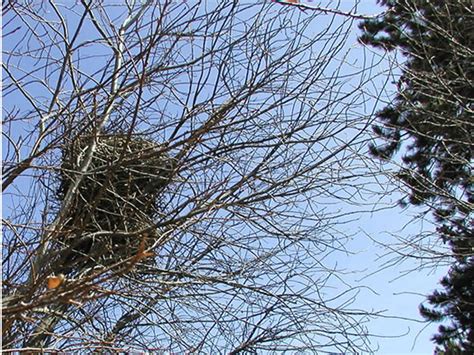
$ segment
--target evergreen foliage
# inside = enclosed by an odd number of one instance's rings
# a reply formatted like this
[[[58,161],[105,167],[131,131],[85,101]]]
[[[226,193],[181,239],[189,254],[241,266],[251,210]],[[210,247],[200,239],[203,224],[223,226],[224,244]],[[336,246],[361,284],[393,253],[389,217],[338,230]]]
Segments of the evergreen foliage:
[[[428,321],[449,321],[450,325],[441,325],[433,339],[438,346],[436,352],[441,353],[474,353],[474,257],[473,216],[474,196],[472,175],[474,126],[473,115],[474,99],[474,6],[472,1],[412,0],[383,0],[379,2],[388,10],[381,18],[363,21],[360,26],[363,32],[360,38],[362,43],[389,51],[399,51],[406,57],[398,83],[398,91],[394,100],[378,113],[379,125],[374,127],[375,135],[384,140],[384,144],[371,146],[371,154],[382,159],[391,159],[397,151],[402,150],[403,164],[398,176],[410,190],[405,203],[428,206],[434,214],[439,236],[452,248],[453,264],[447,276],[441,280],[444,291],[436,291],[427,298],[431,307],[420,306],[420,312]]]

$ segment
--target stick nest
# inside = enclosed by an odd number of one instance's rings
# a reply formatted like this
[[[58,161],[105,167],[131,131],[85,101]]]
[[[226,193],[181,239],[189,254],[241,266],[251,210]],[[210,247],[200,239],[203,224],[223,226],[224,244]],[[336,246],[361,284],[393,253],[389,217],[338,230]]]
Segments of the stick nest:
[[[159,199],[164,187],[169,184],[175,161],[164,152],[164,147],[152,141],[124,135],[105,135],[94,138],[86,135],[77,138],[62,150],[63,159],[60,177],[59,197],[61,201],[78,175],[85,159],[91,154],[90,147],[92,139],[96,139],[97,145],[90,164],[82,179],[66,217],[63,235],[60,239],[62,244],[69,245],[75,252],[90,256],[91,251],[110,254],[128,256],[136,250],[140,241],[140,236],[124,237],[127,233],[132,234],[153,226],[153,220],[158,209]],[[110,232],[107,237],[87,238],[87,234],[92,236],[96,232]],[[158,238],[157,232],[147,231],[150,238]],[[96,255],[95,258],[104,261],[104,256]],[[77,245],[77,240],[82,240],[81,245]]]

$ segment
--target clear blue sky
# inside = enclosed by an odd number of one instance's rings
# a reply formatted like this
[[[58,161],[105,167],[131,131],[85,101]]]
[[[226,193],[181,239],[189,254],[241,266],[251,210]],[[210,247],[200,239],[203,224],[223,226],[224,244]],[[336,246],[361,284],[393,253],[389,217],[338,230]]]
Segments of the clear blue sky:
[[[427,324],[419,314],[418,307],[428,294],[439,287],[438,282],[447,272],[447,266],[426,267],[426,263],[414,258],[407,258],[401,263],[393,263],[397,258],[396,252],[390,252],[384,246],[393,247],[395,251],[405,252],[395,246],[400,242],[397,238],[408,238],[415,235],[426,234],[435,230],[427,215],[425,220],[415,217],[422,211],[411,207],[403,209],[395,205],[402,195],[396,192],[386,195],[383,199],[376,193],[390,185],[382,180],[380,187],[375,187],[374,195],[367,194],[352,201],[374,205],[374,211],[385,206],[395,206],[389,209],[365,214],[345,225],[344,232],[353,236],[351,242],[345,246],[350,251],[355,253],[342,258],[340,254],[330,259],[333,265],[348,272],[344,280],[356,287],[362,287],[352,306],[374,311],[383,310],[382,316],[366,324],[371,334],[375,335],[370,342],[378,348],[377,354],[433,354],[434,345],[429,337],[436,332],[438,324]],[[369,90],[374,97],[382,92],[380,103],[370,99],[360,111],[362,116],[375,107],[382,108],[397,88],[390,81],[386,86],[387,72],[390,65],[388,57],[373,69],[373,73],[379,75]],[[356,66],[361,65],[365,59],[368,63],[373,59],[384,55],[384,53],[364,48],[356,42],[360,31],[354,22],[351,35],[345,46],[351,51],[348,58]],[[382,8],[377,5],[375,0],[362,0],[357,6],[357,13],[367,15],[373,15],[381,12]],[[339,9],[351,12],[355,2],[351,0],[338,2]],[[324,2],[326,8],[337,8],[333,1]],[[351,210],[350,206],[340,204],[335,208]],[[312,5],[320,2],[307,0],[300,2]],[[324,23],[314,23],[316,33]],[[392,167],[383,167],[388,170]]]
[[[383,270],[383,265],[396,257],[394,253],[387,254],[387,250],[383,246],[395,245],[399,242],[396,237],[406,237],[432,231],[435,227],[428,221],[413,217],[422,211],[411,207],[404,209],[396,207],[392,209],[368,214],[351,224],[347,229],[352,232],[358,231],[348,249],[361,251],[356,255],[351,256],[344,260],[339,260],[339,266],[343,265],[349,270],[366,270],[366,277],[354,276],[355,285],[367,286],[372,288],[374,292],[367,291],[359,296],[355,303],[363,307],[372,307],[379,310],[386,310],[387,318],[382,317],[371,321],[368,326],[370,331],[381,336],[373,338],[373,343],[379,346],[378,354],[432,354],[434,346],[430,338],[436,331],[438,324],[428,324],[424,322],[418,311],[419,304],[426,298],[422,295],[430,294],[433,290],[439,288],[438,281],[445,275],[447,270],[446,266],[422,268],[423,263],[416,259],[407,259]],[[370,15],[380,13],[381,9],[377,5],[375,0],[362,0],[358,6],[359,13]],[[378,203],[385,202],[389,205],[399,199],[401,195],[394,193]],[[342,1],[342,6],[349,10],[354,1]],[[353,41],[360,31],[355,24]],[[395,91],[395,85],[389,84],[387,91]],[[388,61],[381,66],[382,71],[384,65],[388,68]],[[370,274],[375,270],[382,270],[374,274]],[[356,52],[363,49],[357,47]],[[376,86],[374,92],[378,91]]]
[[[344,232],[354,236],[347,249],[359,252],[354,255],[349,255],[341,260],[340,256],[329,262],[337,263],[338,267],[350,270],[359,270],[360,272],[346,275],[346,280],[354,284],[368,287],[362,289],[354,304],[364,309],[385,310],[385,316],[371,321],[367,325],[371,333],[382,336],[372,338],[372,343],[379,346],[378,354],[405,354],[410,353],[429,354],[433,352],[433,345],[429,338],[438,325],[425,326],[418,313],[418,305],[423,299],[423,294],[428,294],[437,287],[437,282],[445,273],[445,268],[416,270],[419,266],[416,260],[407,260],[402,264],[398,264],[373,275],[374,270],[381,269],[383,265],[390,257],[379,259],[386,251],[367,236],[381,243],[390,244],[396,241],[392,235],[403,236],[413,235],[433,228],[429,223],[419,220],[411,221],[414,214],[419,211],[401,209],[396,207],[389,210],[368,213],[344,226]],[[352,35],[347,43],[347,49],[352,48],[351,58],[355,60],[362,58],[365,50],[355,42],[359,31],[354,24]],[[400,196],[394,193],[381,202],[377,195],[366,196],[365,204],[378,202],[378,206],[393,205]],[[381,9],[375,4],[375,0],[363,0],[358,9],[360,13],[369,14],[379,13]],[[349,10],[354,1],[346,0],[340,6]],[[384,80],[381,76],[376,82],[382,86]],[[415,270],[401,277],[406,270]],[[314,24],[314,26],[323,26],[323,22]],[[383,63],[377,68],[384,71]],[[335,6],[329,1],[327,7]],[[7,210],[9,202],[4,200]],[[376,86],[371,89],[376,92],[378,88]],[[335,208],[346,208],[344,205]],[[82,33],[83,37],[88,33]]]

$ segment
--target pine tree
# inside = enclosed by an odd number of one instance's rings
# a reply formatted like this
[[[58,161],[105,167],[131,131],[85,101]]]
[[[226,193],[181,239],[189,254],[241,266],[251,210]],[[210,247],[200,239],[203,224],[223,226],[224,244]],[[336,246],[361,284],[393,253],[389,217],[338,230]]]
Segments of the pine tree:
[[[382,159],[391,159],[397,151],[402,151],[402,166],[397,176],[410,190],[403,203],[428,207],[433,213],[437,226],[437,233],[451,248],[453,260],[449,273],[441,280],[444,291],[436,291],[427,298],[431,307],[420,306],[420,312],[428,321],[448,321],[449,325],[441,325],[433,339],[437,345],[436,352],[445,354],[474,353],[474,238],[473,233],[474,179],[472,174],[474,126],[474,6],[472,1],[462,0],[383,0],[379,1],[387,10],[381,18],[363,21],[360,26],[363,32],[360,38],[362,43],[388,51],[400,51],[404,57],[401,76],[398,81],[398,90],[393,102],[378,112],[379,124],[374,127],[374,134],[385,142],[371,147],[372,154]]]

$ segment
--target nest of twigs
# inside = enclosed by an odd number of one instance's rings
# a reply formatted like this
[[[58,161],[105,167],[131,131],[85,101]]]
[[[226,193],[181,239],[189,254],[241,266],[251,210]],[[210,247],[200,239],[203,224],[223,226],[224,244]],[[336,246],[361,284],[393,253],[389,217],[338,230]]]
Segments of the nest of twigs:
[[[159,199],[164,187],[170,183],[174,162],[164,151],[164,147],[152,141],[125,135],[103,135],[95,138],[85,135],[79,137],[63,148],[59,193],[60,201],[64,198],[74,180],[78,175],[85,159],[90,153],[90,146],[92,139],[96,139],[97,145],[91,162],[81,181],[71,207],[65,217],[63,232],[59,239],[63,247],[70,247],[76,256],[92,258],[97,262],[103,263],[109,259],[116,261],[117,257],[130,257],[142,242],[143,230],[147,229],[147,238],[159,238],[158,233],[153,230],[153,220],[158,209]]]

